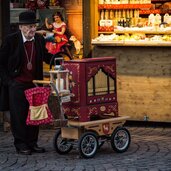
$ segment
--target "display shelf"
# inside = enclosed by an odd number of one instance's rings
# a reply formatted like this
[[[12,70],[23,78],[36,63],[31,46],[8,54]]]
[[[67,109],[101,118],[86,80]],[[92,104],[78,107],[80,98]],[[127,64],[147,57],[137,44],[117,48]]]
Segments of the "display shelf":
[[[163,34],[171,34],[171,30],[165,30],[167,31],[161,30],[154,30],[156,31],[150,30],[129,30],[125,31],[119,30],[115,30],[114,33],[119,34],[126,34],[124,33],[132,34],[137,33],[152,34],[156,35]]]
[[[113,34],[115,32],[113,31],[100,31],[97,33],[102,34]]]
[[[153,4],[99,4],[98,7],[99,10],[104,9],[150,9],[152,5]]]
[[[114,29],[114,31],[100,31],[97,33],[102,34],[114,34],[112,33],[121,34],[131,34],[140,33],[149,34],[158,35],[162,34],[169,35],[171,34],[171,29],[164,28],[162,29],[160,28],[148,30],[148,28],[141,28],[137,29],[133,28],[124,28],[122,29]]]
[[[139,13],[140,15],[145,14],[149,14],[147,15],[152,14],[161,14],[161,10],[160,9],[156,9],[154,10],[140,10]]]
[[[163,11],[159,9],[154,9],[156,10],[140,10],[139,14],[141,15],[144,14],[149,14],[147,15],[152,14],[162,14],[169,13],[170,15],[171,11],[171,10]]]
[[[157,46],[162,47],[160,46],[165,47],[171,46],[171,41],[147,41],[143,40],[135,41],[124,41],[126,40],[118,41],[98,41],[92,40],[92,45],[103,46],[154,46],[159,47]]]
[[[97,33],[101,34],[114,34],[112,33],[121,34],[127,34],[125,33],[130,34],[140,33],[149,34],[158,35],[163,34],[170,35],[171,33],[171,31],[164,31],[166,32],[160,31],[125,31],[127,32],[123,31],[119,31],[118,30],[111,32],[112,31],[100,32]]]
[[[166,37],[171,35],[171,30],[169,27],[165,28],[166,25],[162,25],[162,29],[158,26],[151,28],[147,27],[148,17],[147,19],[146,15],[153,14],[161,14],[161,17],[163,17],[163,14],[167,13],[171,13],[171,10],[164,11],[160,9],[151,10],[151,8],[155,3],[160,2],[163,4],[169,1],[157,1],[157,2],[153,0],[154,3],[146,4],[99,4],[97,3],[96,9],[98,9],[98,14],[96,15],[98,19],[96,37],[100,36],[102,34],[107,36],[111,34],[115,34],[120,36],[125,35],[133,36],[137,34],[141,34],[147,36],[147,37],[156,36],[156,37],[160,36],[164,36]],[[114,18],[112,27],[107,25],[107,24],[98,22],[103,19],[111,19],[112,17]],[[126,19],[128,15],[128,18],[132,18],[131,23],[128,23],[128,26],[131,26],[127,28],[127,22],[125,28],[125,23],[121,26],[118,21],[121,21],[126,22]],[[150,44],[154,40],[151,40],[151,42],[145,42],[150,46],[156,46],[164,44],[165,47],[165,45],[170,46],[170,44],[164,42],[164,43],[162,41],[162,44],[158,43]],[[127,46],[131,42],[125,44],[122,46]],[[142,45],[144,41],[139,43],[139,45]],[[137,27],[140,26],[140,25],[145,27]],[[119,27],[123,26],[123,28]],[[162,40],[165,41],[165,39]],[[121,43],[122,45],[122,40]],[[120,46],[120,41],[119,44]]]
[[[168,2],[168,0],[151,0],[152,4],[154,2]]]

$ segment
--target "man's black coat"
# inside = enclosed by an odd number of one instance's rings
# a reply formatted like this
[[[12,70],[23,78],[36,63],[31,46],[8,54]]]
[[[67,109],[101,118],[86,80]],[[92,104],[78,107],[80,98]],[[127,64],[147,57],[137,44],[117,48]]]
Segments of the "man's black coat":
[[[0,50],[0,111],[4,111],[9,110],[8,101],[8,85],[12,83],[14,78],[20,74],[21,68],[23,63],[24,51],[24,46],[21,31],[14,33],[7,36],[5,40],[2,44]],[[36,59],[36,68],[35,79],[42,80],[43,78],[43,61],[44,61],[49,64],[51,57],[51,53],[50,55],[45,47],[45,42],[44,38],[40,34],[36,34],[34,38],[35,38]]]

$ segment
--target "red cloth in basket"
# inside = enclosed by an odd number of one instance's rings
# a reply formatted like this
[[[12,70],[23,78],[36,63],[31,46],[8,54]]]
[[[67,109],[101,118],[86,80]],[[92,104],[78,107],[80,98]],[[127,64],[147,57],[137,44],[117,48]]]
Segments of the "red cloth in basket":
[[[50,87],[36,87],[34,88],[30,88],[32,89],[25,90],[26,99],[28,100],[29,104],[29,109],[27,118],[26,123],[28,125],[38,125],[51,123],[53,121],[53,117],[49,109],[48,104],[48,98],[50,94],[51,90]]]

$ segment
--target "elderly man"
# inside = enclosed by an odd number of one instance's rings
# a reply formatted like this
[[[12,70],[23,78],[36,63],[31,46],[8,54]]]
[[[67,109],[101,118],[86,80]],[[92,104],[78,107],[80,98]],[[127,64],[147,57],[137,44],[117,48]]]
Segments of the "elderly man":
[[[0,87],[0,96],[5,95],[5,96],[0,98],[1,100],[0,105],[4,104],[6,108],[9,105],[11,124],[11,128],[14,139],[14,144],[16,151],[20,154],[29,155],[33,152],[41,153],[45,152],[45,149],[37,145],[39,128],[38,126],[30,126],[26,125],[26,120],[28,112],[29,107],[29,103],[26,99],[24,92],[27,89],[35,87],[31,80],[38,79],[43,79],[43,62],[44,60],[47,64],[50,60],[51,56],[47,51],[45,47],[45,43],[44,38],[40,35],[36,33],[36,26],[39,20],[36,20],[36,14],[32,11],[26,11],[19,14],[19,31],[7,36],[5,40],[2,44],[0,50],[0,78],[1,82]],[[3,106],[0,107],[3,108]],[[7,110],[7,108],[4,109]]]

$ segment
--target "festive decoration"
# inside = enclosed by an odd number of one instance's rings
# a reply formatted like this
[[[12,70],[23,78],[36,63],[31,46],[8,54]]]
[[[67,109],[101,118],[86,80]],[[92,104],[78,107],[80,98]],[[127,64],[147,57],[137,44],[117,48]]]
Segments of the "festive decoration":
[[[38,8],[43,9],[44,7],[45,9],[48,4],[46,3],[49,1],[45,0],[37,0],[37,4]]]
[[[48,0],[27,0],[26,4],[25,2],[25,7],[31,9],[32,10],[36,10],[37,8],[42,9],[46,8],[48,5]]]

